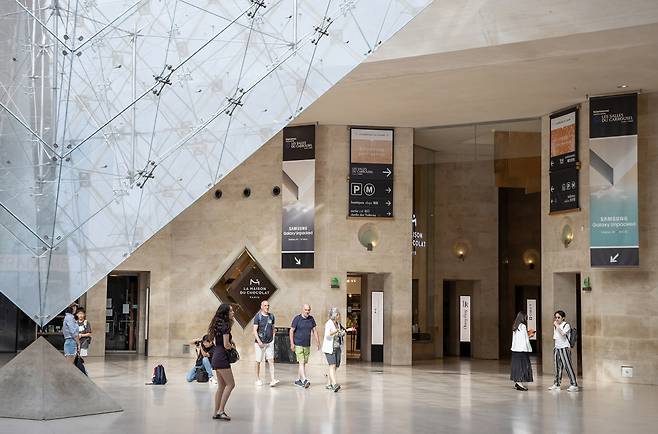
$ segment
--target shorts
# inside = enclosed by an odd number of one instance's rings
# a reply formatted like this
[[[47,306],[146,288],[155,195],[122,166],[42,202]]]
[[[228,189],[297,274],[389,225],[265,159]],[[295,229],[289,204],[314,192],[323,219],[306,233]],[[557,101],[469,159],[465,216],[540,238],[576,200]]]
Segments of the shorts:
[[[88,355],[88,349],[84,348],[80,348],[79,356],[80,355],[82,357],[87,357]]]
[[[304,363],[308,363],[309,358],[310,354],[310,346],[306,347],[301,346],[297,345],[296,347],[295,345],[295,352],[297,359],[298,362]]]
[[[341,357],[341,349],[340,347],[338,348],[334,348],[334,352],[330,354],[326,353],[325,354],[327,361],[329,365],[336,365],[336,368],[340,367]]]
[[[269,360],[274,360],[274,342],[267,343],[262,349],[257,343],[254,343],[255,353],[255,361],[259,363],[264,361],[262,359]]]
[[[74,338],[66,338],[64,342],[64,355],[67,356],[75,356],[77,352],[77,344]]]

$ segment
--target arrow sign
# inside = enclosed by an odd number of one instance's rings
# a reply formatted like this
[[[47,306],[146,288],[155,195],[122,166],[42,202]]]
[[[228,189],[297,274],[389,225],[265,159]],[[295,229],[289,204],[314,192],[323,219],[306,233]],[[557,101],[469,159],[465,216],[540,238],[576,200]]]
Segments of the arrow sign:
[[[620,255],[618,252],[616,255],[612,256],[610,256],[610,263],[617,263],[618,261],[618,259]]]
[[[391,193],[392,189],[389,187],[387,187],[386,190],[387,193]]]
[[[294,257],[294,258],[296,265],[301,265],[301,260],[296,257]]]
[[[385,174],[387,178],[392,174],[391,170],[389,168],[385,168],[387,169],[382,172],[383,173]]]
[[[389,201],[388,202],[387,200],[386,205],[391,206],[392,203]]]

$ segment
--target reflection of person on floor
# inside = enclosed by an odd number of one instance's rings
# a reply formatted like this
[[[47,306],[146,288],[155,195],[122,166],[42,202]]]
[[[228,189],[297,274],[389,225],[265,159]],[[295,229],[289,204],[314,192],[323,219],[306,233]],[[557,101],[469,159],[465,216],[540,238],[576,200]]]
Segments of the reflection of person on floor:
[[[214,344],[212,339],[208,335],[204,335],[201,339],[196,339],[191,342],[191,344],[195,345],[196,355],[196,361],[195,366],[188,371],[186,378],[189,383],[196,379],[196,374],[197,368],[203,367],[206,371],[208,375],[210,385],[218,384],[213,375],[211,364],[212,355],[214,351]]]
[[[316,327],[316,323],[314,319],[310,314],[311,310],[311,306],[307,304],[303,305],[302,313],[298,315],[293,319],[289,333],[291,350],[295,353],[299,364],[298,375],[298,379],[293,383],[297,386],[307,388],[311,386],[306,376],[306,365],[309,361],[311,342],[311,334],[316,338],[318,352],[320,349],[320,342]]]
[[[560,390],[560,385],[562,378],[563,370],[566,369],[570,381],[570,385],[567,390],[570,392],[577,392],[578,388],[575,371],[574,371],[571,359],[571,351],[569,339],[569,334],[571,330],[570,325],[565,320],[566,315],[564,311],[559,310],[554,313],[554,323],[553,321],[554,331],[553,337],[555,342],[554,349],[554,358],[555,378],[554,383],[548,390]]]
[[[269,365],[270,371],[270,386],[272,387],[279,383],[274,374],[274,330],[275,318],[273,314],[269,312],[270,306],[267,300],[261,301],[261,308],[255,317],[253,323],[253,332],[255,339],[255,345],[256,374],[257,376],[256,385],[260,386],[264,384],[260,377],[260,372],[261,364],[266,360]]]
[[[340,322],[340,314],[337,307],[332,307],[329,311],[329,318],[325,325],[324,337],[322,349],[325,354],[329,367],[328,377],[326,389],[336,392],[342,387],[336,382],[336,370],[340,365],[345,334],[355,330],[352,328],[345,329]]]
[[[74,315],[75,315],[77,308],[77,303],[72,303],[67,310],[63,323],[62,331],[64,339],[64,355],[70,363],[74,363],[77,354],[80,347],[79,331],[77,322]]]
[[[513,333],[511,350],[512,354],[511,361],[511,370],[510,379],[514,382],[514,386],[517,390],[524,391],[529,390],[524,383],[532,382],[533,378],[532,369],[529,354],[532,350],[529,337],[535,335],[535,330],[527,330],[527,318],[525,312],[518,312],[512,327]]]

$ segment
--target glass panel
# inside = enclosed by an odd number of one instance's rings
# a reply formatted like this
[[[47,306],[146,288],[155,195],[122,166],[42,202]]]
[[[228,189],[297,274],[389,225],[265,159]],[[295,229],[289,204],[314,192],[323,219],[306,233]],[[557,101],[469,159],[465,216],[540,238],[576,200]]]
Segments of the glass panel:
[[[0,2],[0,36],[13,60],[0,68],[0,140],[0,202],[7,212],[0,216],[0,224],[14,236],[3,240],[3,249],[13,255],[15,245],[37,253],[45,247],[47,256],[25,288],[0,287],[1,291],[41,325],[113,269],[134,250],[242,162],[424,8],[431,0],[326,0],[215,2],[190,2],[151,0],[100,0],[81,2],[72,12],[64,3],[39,0],[31,2]],[[23,296],[38,287],[39,276],[45,276],[40,297]]]
[[[412,221],[413,238],[412,326],[415,354],[419,357],[475,354],[470,343],[459,342],[459,296],[472,296],[473,322],[494,318],[498,313],[500,325],[513,322],[514,298],[514,284],[539,284],[540,273],[527,273],[522,262],[523,251],[532,248],[540,251],[540,181],[541,123],[539,119],[528,120],[447,127],[422,128],[415,130],[414,165],[414,217]],[[508,329],[492,322],[487,328],[504,330],[505,336],[500,336],[500,353],[504,355],[509,346]],[[473,345],[483,337],[474,332],[471,337]]]

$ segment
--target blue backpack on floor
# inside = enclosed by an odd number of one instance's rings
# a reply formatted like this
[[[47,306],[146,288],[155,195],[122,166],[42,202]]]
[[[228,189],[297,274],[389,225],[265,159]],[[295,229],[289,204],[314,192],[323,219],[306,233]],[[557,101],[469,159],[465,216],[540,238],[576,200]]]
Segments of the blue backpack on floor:
[[[167,383],[167,380],[164,367],[162,365],[158,365],[154,368],[152,380],[152,384],[157,385],[163,385]]]

